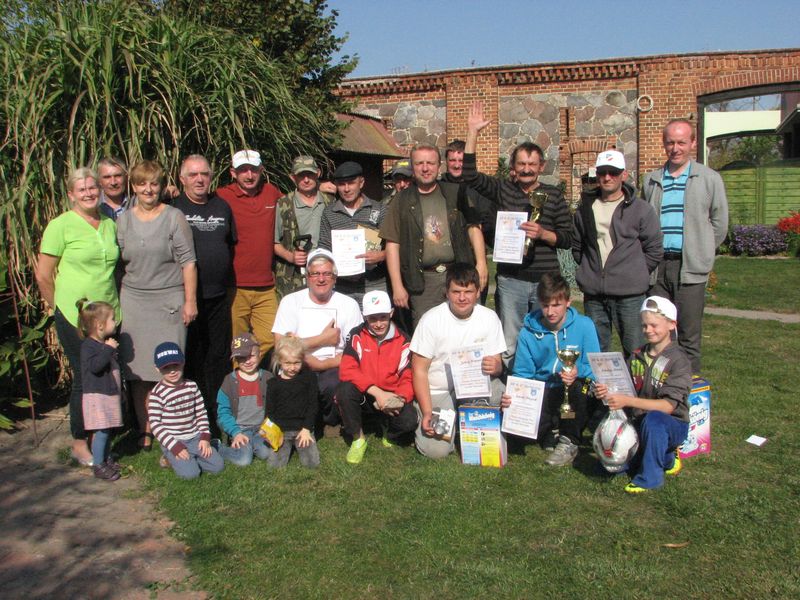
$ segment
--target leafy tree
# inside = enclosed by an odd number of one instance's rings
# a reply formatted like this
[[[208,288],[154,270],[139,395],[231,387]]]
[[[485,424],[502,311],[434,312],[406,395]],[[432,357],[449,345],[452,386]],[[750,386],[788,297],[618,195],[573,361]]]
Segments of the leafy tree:
[[[345,110],[348,106],[332,92],[338,83],[354,69],[357,63],[357,57],[343,56],[338,63],[333,63],[333,57],[342,47],[347,37],[334,34],[338,10],[332,10],[327,14],[327,2],[323,0],[264,0],[257,2],[246,0],[163,0],[164,10],[172,14],[194,19],[199,23],[228,29],[249,41],[268,57],[279,62],[289,83],[308,105],[329,112]]]

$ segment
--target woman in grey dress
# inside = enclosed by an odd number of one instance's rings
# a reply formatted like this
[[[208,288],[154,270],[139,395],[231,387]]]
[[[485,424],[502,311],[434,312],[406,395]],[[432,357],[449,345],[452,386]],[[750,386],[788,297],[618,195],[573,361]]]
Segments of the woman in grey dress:
[[[196,289],[198,284],[192,233],[182,212],[159,201],[164,181],[164,172],[160,165],[152,161],[143,161],[132,168],[129,177],[136,199],[135,205],[120,216],[117,222],[117,237],[125,272],[121,281],[120,301],[124,315],[120,339],[120,352],[126,378],[131,383],[131,393],[140,432],[139,446],[146,450],[151,448],[153,437],[149,429],[146,401],[149,391],[161,377],[154,365],[154,349],[158,344],[168,341],[175,342],[184,350],[187,326],[197,317]]]

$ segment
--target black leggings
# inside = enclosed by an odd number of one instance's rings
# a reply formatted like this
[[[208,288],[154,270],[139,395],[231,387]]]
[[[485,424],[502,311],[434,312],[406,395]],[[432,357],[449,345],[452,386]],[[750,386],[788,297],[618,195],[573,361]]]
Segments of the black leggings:
[[[82,387],[80,363],[80,358],[82,339],[77,328],[70,324],[58,308],[55,309],[55,327],[59,341],[67,358],[72,374],[72,385],[69,403],[70,415],[70,429],[73,439],[80,440],[87,439],[87,434],[84,428],[84,424],[82,408]]]

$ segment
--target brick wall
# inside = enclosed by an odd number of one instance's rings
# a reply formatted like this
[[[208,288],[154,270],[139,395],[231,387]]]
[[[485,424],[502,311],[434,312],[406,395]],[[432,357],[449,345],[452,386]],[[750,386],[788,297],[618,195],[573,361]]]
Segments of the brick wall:
[[[511,145],[509,137],[501,134],[513,132],[515,124],[528,129],[515,135],[550,144],[546,149],[550,181],[564,179],[570,192],[576,190],[576,177],[598,147],[616,147],[625,152],[631,171],[641,174],[661,164],[664,158],[660,132],[668,119],[678,117],[698,120],[698,96],[725,91],[759,86],[800,82],[800,49],[779,50],[656,56],[584,62],[472,69],[398,76],[349,79],[340,86],[339,93],[355,102],[355,108],[383,118],[391,132],[399,108],[406,106],[404,125],[408,125],[408,114],[444,101],[445,124],[434,118],[405,127],[398,143],[410,145],[413,141],[409,132],[413,126],[416,138],[425,137],[443,148],[448,140],[465,136],[468,110],[474,100],[484,101],[486,115],[493,123],[482,131],[478,141],[480,170],[493,173],[499,156],[507,155]],[[541,121],[542,101],[558,111],[558,133],[552,131],[552,111]],[[513,101],[516,96],[529,112],[523,115]],[[537,121],[548,134],[542,137]]]

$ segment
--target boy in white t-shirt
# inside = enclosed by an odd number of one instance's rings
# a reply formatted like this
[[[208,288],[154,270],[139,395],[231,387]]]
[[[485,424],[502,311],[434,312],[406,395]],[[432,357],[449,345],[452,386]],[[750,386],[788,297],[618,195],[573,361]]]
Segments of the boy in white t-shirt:
[[[455,263],[448,268],[446,278],[446,301],[425,313],[418,324],[411,341],[413,385],[420,422],[416,430],[415,441],[417,448],[423,455],[433,458],[442,458],[454,450],[454,440],[446,441],[436,436],[431,424],[432,409],[455,409],[458,405],[449,364],[450,352],[479,344],[483,348],[482,373],[491,377],[491,394],[488,400],[491,405],[499,406],[504,387],[499,378],[503,371],[501,355],[506,349],[501,323],[495,312],[478,304],[480,282],[477,270],[469,264]]]

